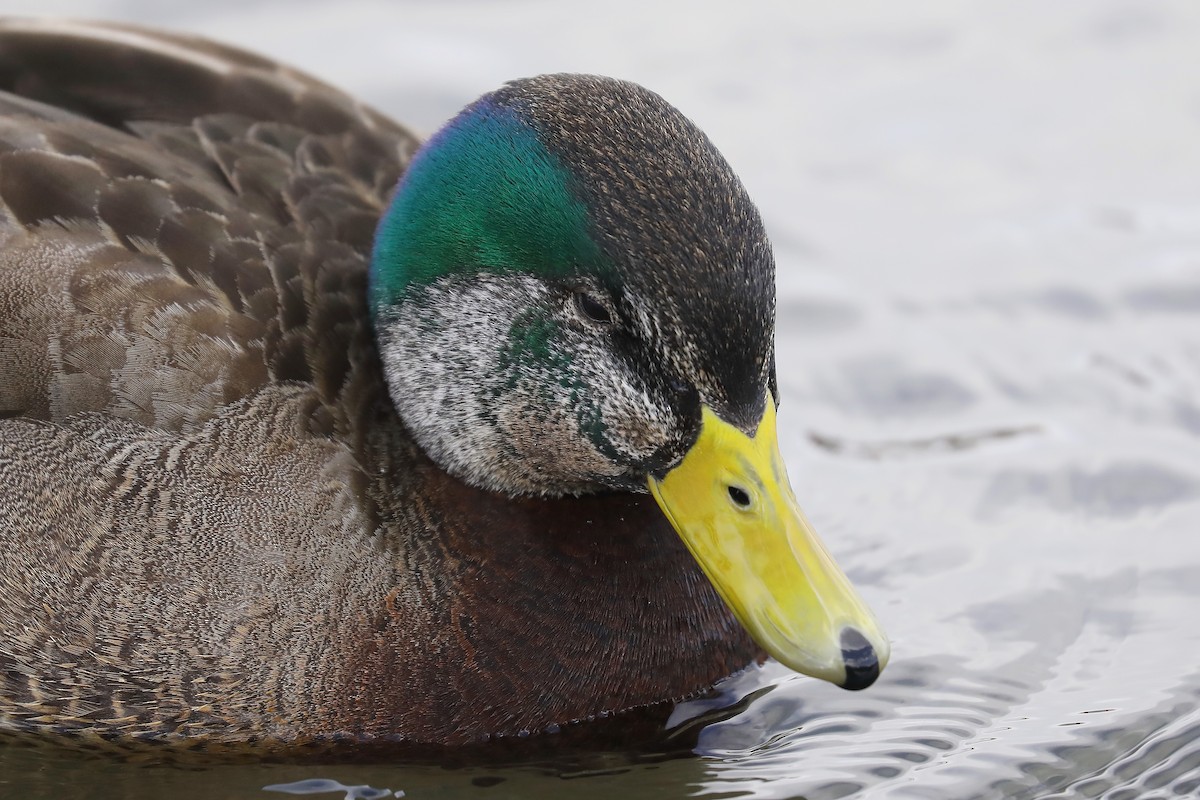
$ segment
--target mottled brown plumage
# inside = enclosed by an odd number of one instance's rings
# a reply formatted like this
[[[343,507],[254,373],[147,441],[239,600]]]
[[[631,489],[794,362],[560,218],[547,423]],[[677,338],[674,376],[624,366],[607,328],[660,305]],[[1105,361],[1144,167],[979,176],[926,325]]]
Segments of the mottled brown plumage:
[[[409,132],[322,84],[265,60],[199,40],[112,26],[0,22],[0,635],[0,729],[137,743],[187,741],[282,750],[317,742],[383,740],[459,744],[664,700],[704,688],[753,659],[758,650],[733,620],[649,496],[616,494],[551,500],[510,498],[466,486],[422,455],[395,415],[382,380],[365,304],[366,261],[376,220],[418,141]]]

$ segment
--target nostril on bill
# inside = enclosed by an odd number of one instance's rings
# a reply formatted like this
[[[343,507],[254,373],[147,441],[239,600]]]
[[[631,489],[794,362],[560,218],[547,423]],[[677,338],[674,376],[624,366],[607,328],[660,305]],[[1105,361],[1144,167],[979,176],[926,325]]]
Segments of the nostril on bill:
[[[866,688],[876,680],[880,673],[879,659],[875,649],[859,631],[853,628],[847,627],[841,633],[840,641],[845,668],[846,678],[841,687],[850,690],[858,690]]]
[[[749,493],[740,487],[733,485],[728,485],[728,491],[729,497],[736,506],[743,508],[748,508],[751,503],[751,499]]]

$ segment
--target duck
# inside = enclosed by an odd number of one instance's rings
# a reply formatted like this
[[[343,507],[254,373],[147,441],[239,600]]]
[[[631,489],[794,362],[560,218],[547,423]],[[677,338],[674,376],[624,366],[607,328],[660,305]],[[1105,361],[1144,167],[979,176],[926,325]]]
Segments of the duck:
[[[264,57],[187,35],[107,23],[6,19],[0,23],[0,732],[49,740],[286,751],[312,746],[408,743],[454,747],[535,733],[692,697],[768,655],[794,670],[855,690],[872,684],[890,656],[879,624],[805,519],[789,483],[776,432],[775,261],[761,216],[732,168],[701,129],[660,96],[630,81],[556,73],[511,81],[471,103],[427,140],[324,83]]]

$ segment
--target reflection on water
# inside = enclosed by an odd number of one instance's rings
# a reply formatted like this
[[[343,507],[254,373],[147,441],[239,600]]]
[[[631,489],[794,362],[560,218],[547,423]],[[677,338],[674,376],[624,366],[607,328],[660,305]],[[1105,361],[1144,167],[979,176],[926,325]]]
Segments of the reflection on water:
[[[351,786],[346,786],[336,781],[325,779],[308,779],[284,784],[274,784],[263,787],[263,791],[297,795],[323,794],[330,793],[344,793],[344,800],[379,800],[392,797],[404,797],[405,793],[401,790],[394,792],[389,789],[380,789],[365,785]]]
[[[1120,461],[1091,472],[1074,468],[1049,472],[1025,471],[1005,471],[997,474],[981,501],[981,512],[1001,513],[1016,503],[1044,503],[1048,508],[1106,517],[1128,517],[1146,511],[1156,511],[1174,504],[1195,499],[1200,492],[1200,484],[1191,476],[1151,462],[1128,462]]]
[[[173,22],[283,54],[428,127],[498,79],[560,68],[607,72],[641,79],[684,107],[725,150],[762,206],[778,248],[780,433],[797,497],[893,637],[893,663],[870,691],[849,694],[769,664],[730,681],[720,697],[681,705],[671,721],[699,739],[694,757],[593,753],[516,765],[448,769],[426,766],[235,765],[203,768],[136,766],[49,750],[0,746],[0,798],[272,798],[262,787],[330,789],[329,798],[402,790],[410,798],[650,797],[873,798],[1134,798],[1200,796],[1200,202],[1200,119],[1193,78],[1200,9],[1185,2],[1016,2],[978,6],[934,0],[900,3],[743,5],[711,18],[678,0],[657,6],[618,0],[597,17],[555,21],[570,35],[543,37],[528,22],[552,14],[550,1],[396,5],[359,1],[357,15],[260,1],[193,10],[185,20],[139,0],[81,0],[76,15],[98,17],[118,11],[144,22]],[[698,721],[732,703],[734,711],[697,732]],[[430,63],[452,65],[431,78]]]

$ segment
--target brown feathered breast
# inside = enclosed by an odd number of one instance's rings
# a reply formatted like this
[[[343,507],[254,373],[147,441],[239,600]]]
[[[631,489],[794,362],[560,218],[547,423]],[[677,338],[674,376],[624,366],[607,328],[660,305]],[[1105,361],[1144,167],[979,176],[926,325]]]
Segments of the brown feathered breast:
[[[140,741],[288,749],[316,743],[398,741],[459,744],[665,700],[702,689],[757,655],[648,497],[622,494],[560,500],[514,499],[482,492],[450,478],[416,448],[395,416],[382,385],[365,302],[366,264],[375,223],[417,142],[411,133],[321,83],[260,58],[194,39],[118,26],[0,22],[0,653],[0,728],[8,731],[73,735],[125,745]]]

